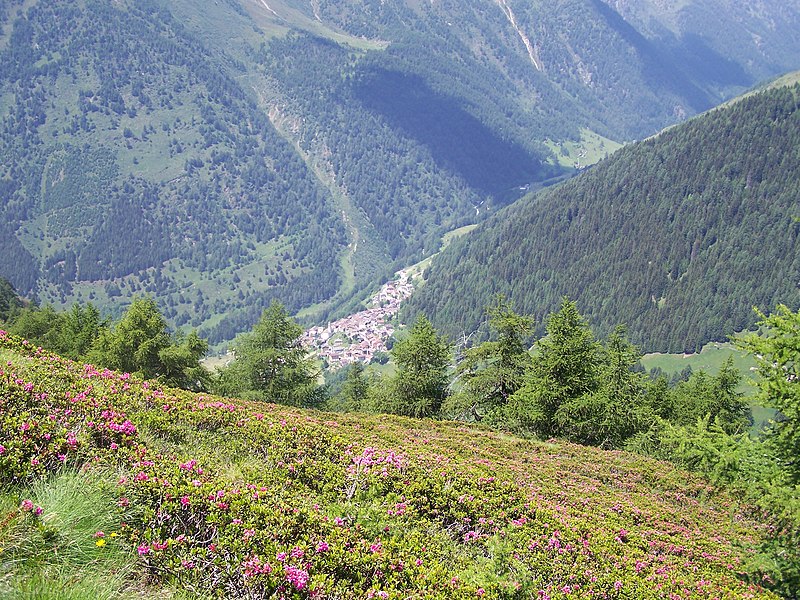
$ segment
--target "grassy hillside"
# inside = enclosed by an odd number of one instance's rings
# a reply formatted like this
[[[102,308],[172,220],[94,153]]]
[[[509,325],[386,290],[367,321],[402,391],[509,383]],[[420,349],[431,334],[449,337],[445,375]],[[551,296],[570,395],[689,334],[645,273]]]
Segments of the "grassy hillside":
[[[730,343],[715,343],[704,345],[700,352],[688,354],[676,354],[654,353],[644,355],[641,360],[642,365],[648,370],[658,368],[668,375],[676,375],[688,367],[695,371],[703,370],[712,374],[717,373],[728,358],[733,358],[733,366],[743,374],[753,373],[756,365],[755,359],[751,356],[736,348]],[[748,385],[748,391],[752,391],[752,387]]]
[[[563,295],[571,296],[603,335],[619,323],[627,323],[632,340],[646,351],[694,352],[711,340],[724,341],[730,333],[752,327],[756,319],[752,306],[768,311],[780,301],[794,307],[800,305],[800,230],[797,191],[800,168],[796,150],[800,134],[800,86],[775,88],[746,98],[727,107],[710,112],[641,143],[629,145],[581,176],[518,202],[448,248],[432,262],[426,283],[412,299],[411,311],[425,312],[438,327],[456,336],[475,330],[493,293],[503,292],[523,311],[535,315],[540,329],[545,315],[556,307]]]
[[[0,374],[0,508],[0,594],[9,598],[73,598],[101,590],[99,597],[171,596],[179,588],[181,597],[403,598],[414,597],[560,598],[569,597],[642,598],[684,597],[707,598],[775,597],[749,582],[758,575],[758,546],[769,530],[729,494],[669,465],[620,452],[606,452],[558,442],[533,442],[455,424],[380,416],[334,415],[162,390],[126,375],[64,361],[0,332],[3,364]]]

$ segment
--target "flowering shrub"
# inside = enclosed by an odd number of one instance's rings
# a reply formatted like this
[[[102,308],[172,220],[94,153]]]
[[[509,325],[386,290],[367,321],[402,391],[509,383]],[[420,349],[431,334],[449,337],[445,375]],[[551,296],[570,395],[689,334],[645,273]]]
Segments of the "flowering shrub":
[[[0,333],[0,347],[21,357],[1,368],[0,389],[0,477],[4,483],[23,483],[69,463],[121,468],[125,475],[115,478],[120,538],[154,576],[204,597],[253,598],[473,598],[723,598],[772,597],[745,576],[747,553],[766,535],[766,527],[749,519],[747,509],[706,482],[659,462],[632,455],[557,443],[533,443],[451,424],[381,416],[331,415],[156,389],[146,381],[61,360]],[[95,543],[100,549],[106,536],[98,533]]]

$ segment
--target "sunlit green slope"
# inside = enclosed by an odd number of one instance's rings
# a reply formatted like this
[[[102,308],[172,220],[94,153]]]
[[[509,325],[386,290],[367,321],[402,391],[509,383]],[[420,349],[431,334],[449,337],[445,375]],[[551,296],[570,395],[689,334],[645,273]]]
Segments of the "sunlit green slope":
[[[4,517],[0,531],[0,593],[5,597],[75,597],[81,590],[102,589],[103,598],[119,598],[182,591],[180,597],[542,598],[551,597],[662,598],[671,594],[696,598],[774,598],[749,581],[760,578],[757,547],[769,531],[729,494],[669,465],[622,452],[606,452],[558,442],[533,442],[449,423],[363,415],[334,415],[169,391],[125,375],[64,361],[0,333],[0,476]]]

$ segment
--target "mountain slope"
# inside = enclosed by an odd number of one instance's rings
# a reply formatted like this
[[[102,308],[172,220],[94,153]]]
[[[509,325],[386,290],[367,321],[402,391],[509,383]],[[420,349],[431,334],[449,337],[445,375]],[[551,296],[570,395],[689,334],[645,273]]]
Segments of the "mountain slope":
[[[209,0],[79,1],[65,5],[38,0],[4,0],[0,8],[0,272],[24,294],[60,305],[89,300],[118,314],[134,293],[152,293],[174,325],[197,327],[216,344],[249,327],[273,297],[321,319],[380,278],[436,250],[443,232],[480,219],[518,197],[528,184],[541,185],[573,172],[572,163],[606,155],[616,141],[644,136],[731,96],[761,77],[775,75],[800,58],[793,32],[800,10],[764,1],[754,10],[721,0],[713,15],[698,9],[699,2],[683,2],[679,11],[648,3],[650,13],[619,6],[620,13],[600,0],[439,2],[336,0]],[[754,42],[725,46],[727,25],[752,32]]]
[[[0,68],[3,114],[0,134],[3,192],[0,267],[25,295],[35,290],[43,300],[90,299],[100,301],[136,291],[155,291],[176,323],[198,325],[229,307],[237,283],[243,281],[239,303],[252,303],[251,318],[256,317],[265,291],[297,307],[335,294],[339,284],[337,256],[345,246],[345,231],[324,188],[233,78],[235,64],[226,69],[157,4],[144,2],[115,6],[91,1],[64,5],[36,4],[14,22]]]
[[[492,293],[503,292],[513,300],[519,310],[537,315],[539,325],[564,294],[572,297],[603,334],[619,322],[628,324],[632,340],[648,351],[694,350],[709,340],[718,340],[754,324],[753,304],[766,311],[780,301],[794,307],[800,305],[800,205],[797,194],[800,170],[800,85],[756,94],[670,129],[642,143],[630,145],[586,173],[561,186],[520,201],[450,247],[434,260],[425,285],[412,300],[413,310],[425,311],[437,325],[454,335],[476,328]]]
[[[0,594],[7,596],[37,588],[26,561],[36,551],[38,561],[69,560],[66,544],[90,556],[113,551],[127,556],[155,582],[181,589],[181,597],[470,598],[568,597],[661,598],[670,594],[703,598],[777,597],[748,581],[747,571],[770,527],[751,518],[751,509],[703,480],[670,465],[623,452],[606,452],[569,444],[533,442],[450,423],[405,419],[384,415],[336,415],[157,389],[151,382],[58,359],[0,332],[3,372],[0,376],[0,504],[8,507],[0,537],[4,550],[0,571]],[[64,478],[65,474],[89,472],[104,491],[99,504],[104,531],[72,539],[50,491]],[[129,597],[141,578],[118,582],[124,589],[103,589],[108,598]],[[84,582],[72,571],[66,589]]]

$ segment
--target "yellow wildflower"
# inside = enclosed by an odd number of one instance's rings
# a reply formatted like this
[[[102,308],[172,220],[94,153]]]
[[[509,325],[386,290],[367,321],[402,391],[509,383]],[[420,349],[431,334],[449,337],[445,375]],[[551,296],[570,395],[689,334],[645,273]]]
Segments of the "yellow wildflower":
[[[96,546],[100,547],[102,548],[106,543],[105,539],[100,538],[95,542]]]

